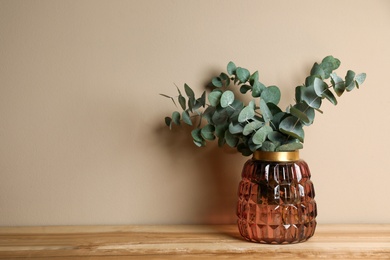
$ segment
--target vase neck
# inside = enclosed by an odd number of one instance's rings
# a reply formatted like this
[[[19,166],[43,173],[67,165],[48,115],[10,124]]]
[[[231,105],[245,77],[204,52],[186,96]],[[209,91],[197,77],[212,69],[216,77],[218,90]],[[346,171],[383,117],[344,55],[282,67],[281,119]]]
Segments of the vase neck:
[[[268,161],[290,162],[299,160],[299,150],[294,150],[296,151],[278,152],[259,151],[255,151],[253,154],[253,159],[257,160]]]

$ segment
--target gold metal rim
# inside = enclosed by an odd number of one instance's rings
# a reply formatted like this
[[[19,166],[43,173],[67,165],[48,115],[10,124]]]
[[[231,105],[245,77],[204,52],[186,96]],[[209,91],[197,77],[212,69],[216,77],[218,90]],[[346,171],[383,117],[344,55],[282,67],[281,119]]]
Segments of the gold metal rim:
[[[253,155],[253,159],[257,160],[268,161],[276,161],[283,162],[298,161],[299,159],[299,150],[295,150],[297,151],[279,152],[275,152],[259,151],[255,151]]]

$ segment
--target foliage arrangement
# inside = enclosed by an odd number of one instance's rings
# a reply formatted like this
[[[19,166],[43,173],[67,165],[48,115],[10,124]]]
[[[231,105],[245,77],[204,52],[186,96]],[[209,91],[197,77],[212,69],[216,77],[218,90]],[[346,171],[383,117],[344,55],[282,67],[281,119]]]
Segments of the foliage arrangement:
[[[305,78],[305,83],[295,88],[295,104],[289,105],[284,112],[278,105],[281,97],[280,89],[276,86],[266,86],[259,81],[259,75],[258,70],[251,74],[247,69],[236,66],[232,61],[227,64],[227,73],[223,72],[218,76],[211,79],[211,91],[207,94],[205,90],[199,98],[195,96],[194,92],[188,85],[184,83],[184,96],[178,87],[178,95],[174,97],[163,94],[159,94],[172,100],[175,105],[177,99],[182,111],[174,111],[170,117],[165,117],[166,126],[179,125],[183,122],[195,128],[191,132],[194,144],[201,147],[206,145],[206,141],[218,140],[219,147],[226,144],[237,149],[243,156],[248,156],[257,150],[268,151],[290,151],[303,148],[304,138],[304,127],[313,124],[316,112],[323,113],[320,109],[323,100],[326,99],[336,106],[337,100],[333,92],[339,97],[344,93],[359,87],[364,81],[366,77],[365,73],[357,74],[349,69],[344,78],[339,77],[334,71],[340,66],[340,61],[332,56],[327,56],[319,63],[314,63],[309,76]],[[244,94],[250,93],[253,98],[247,105],[238,99],[234,91],[238,91]],[[206,95],[209,102],[206,104]]]

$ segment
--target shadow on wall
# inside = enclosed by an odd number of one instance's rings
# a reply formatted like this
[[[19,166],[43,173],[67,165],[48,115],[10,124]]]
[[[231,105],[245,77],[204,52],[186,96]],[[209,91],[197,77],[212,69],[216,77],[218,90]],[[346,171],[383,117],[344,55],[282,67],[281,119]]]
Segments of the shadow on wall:
[[[238,186],[241,176],[241,172],[243,164],[248,158],[241,157],[242,155],[226,145],[222,148],[218,147],[217,142],[208,142],[206,147],[198,148],[192,142],[191,131],[192,127],[182,124],[180,127],[174,126],[171,131],[167,126],[160,125],[156,130],[161,139],[164,140],[164,148],[175,163],[179,160],[191,161],[190,165],[197,168],[191,170],[193,175],[196,172],[198,181],[194,184],[202,187],[197,187],[195,194],[190,195],[189,201],[194,202],[194,207],[197,207],[193,211],[196,215],[191,219],[195,219],[200,224],[230,224],[236,222],[236,214],[237,192]],[[194,189],[194,187],[188,187],[188,191]]]

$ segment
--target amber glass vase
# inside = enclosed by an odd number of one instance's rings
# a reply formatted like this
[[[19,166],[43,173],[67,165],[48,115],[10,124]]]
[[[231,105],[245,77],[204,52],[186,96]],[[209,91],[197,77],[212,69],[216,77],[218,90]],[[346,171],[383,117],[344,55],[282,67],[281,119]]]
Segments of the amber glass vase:
[[[242,175],[242,179],[239,185],[237,210],[238,222],[238,227],[241,234],[245,239],[254,242],[274,244],[284,244],[302,242],[312,237],[315,231],[317,210],[316,203],[314,199],[315,194],[313,185],[310,179],[311,175],[307,163],[299,158],[299,151],[285,152],[270,152],[256,151],[251,159],[246,162],[243,168]]]

